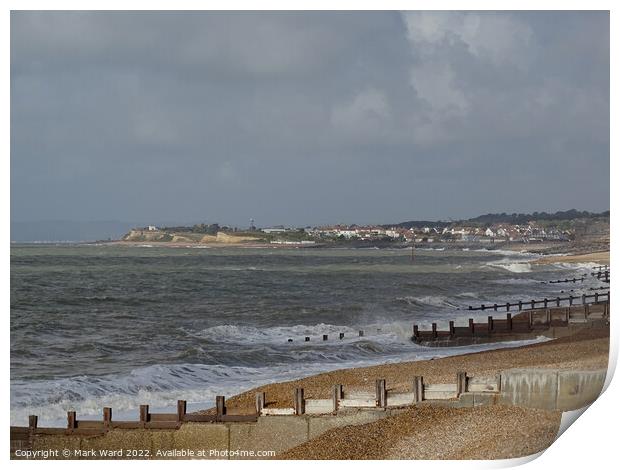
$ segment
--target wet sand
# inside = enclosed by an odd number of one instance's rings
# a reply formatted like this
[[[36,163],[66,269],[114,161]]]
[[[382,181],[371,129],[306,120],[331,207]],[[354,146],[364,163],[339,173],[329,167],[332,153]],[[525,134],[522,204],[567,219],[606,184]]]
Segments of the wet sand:
[[[533,264],[541,264],[564,263],[598,263],[604,265],[610,265],[610,251],[603,251],[601,252],[596,252],[577,255],[555,256],[547,256],[531,262]]]

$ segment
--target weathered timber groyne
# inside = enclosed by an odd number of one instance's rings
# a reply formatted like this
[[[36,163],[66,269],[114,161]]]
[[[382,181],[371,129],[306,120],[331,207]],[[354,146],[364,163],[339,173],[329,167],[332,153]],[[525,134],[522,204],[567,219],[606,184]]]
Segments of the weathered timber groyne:
[[[584,294],[577,296],[570,295],[566,297],[545,298],[541,300],[535,300],[499,303],[489,304],[483,304],[478,307],[468,306],[468,311],[483,311],[491,309],[497,311],[504,308],[508,311],[515,306],[517,311],[528,310],[533,310],[541,307],[546,308],[553,305],[559,307],[563,305],[572,306],[577,302],[581,301],[581,305],[592,304],[597,304],[603,301],[610,301],[609,293],[600,293],[596,292],[593,294]]]
[[[542,334],[555,338],[572,334],[579,330],[586,328],[606,326],[609,320],[609,300],[603,302],[598,299],[598,303],[553,308],[531,309],[518,313],[514,317],[510,312],[501,318],[488,316],[486,322],[475,322],[473,318],[468,319],[468,326],[456,326],[454,321],[448,321],[448,330],[437,330],[437,323],[432,323],[431,330],[421,331],[416,323],[413,327],[412,339],[415,343],[430,347],[457,346],[493,342],[532,339]],[[609,298],[609,294],[600,294],[605,295]]]
[[[305,398],[302,388],[291,390],[294,400],[294,408],[270,408],[264,392],[256,394],[256,414],[246,415],[227,415],[224,397],[218,396],[214,414],[187,413],[185,401],[179,401],[176,414],[151,414],[146,404],[140,407],[138,421],[114,421],[111,408],[104,408],[102,421],[79,420],[73,411],[68,412],[66,428],[39,428],[36,416],[30,416],[28,427],[11,427],[11,453],[14,458],[25,458],[37,451],[59,450],[52,458],[207,458],[270,458],[334,428],[371,422],[402,412],[411,406],[427,403],[432,406],[469,407],[499,404],[563,411],[579,409],[593,402],[599,395],[604,385],[606,370],[510,369],[493,376],[473,377],[464,372],[457,372],[453,383],[429,384],[420,376],[412,378],[410,392],[395,393],[388,388],[385,379],[376,379],[374,390],[347,390],[341,385],[335,384],[330,398]]]

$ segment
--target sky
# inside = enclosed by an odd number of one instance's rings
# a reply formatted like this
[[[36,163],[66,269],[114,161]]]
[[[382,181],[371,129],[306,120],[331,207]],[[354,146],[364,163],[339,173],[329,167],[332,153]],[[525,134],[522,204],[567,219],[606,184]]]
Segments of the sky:
[[[72,221],[207,222],[247,226],[251,217],[259,227],[279,224],[300,226],[336,223],[387,223],[418,219],[460,219],[491,212],[525,212],[575,209],[597,211],[609,210],[609,17],[607,12],[190,12],[11,12],[11,221],[68,220]]]

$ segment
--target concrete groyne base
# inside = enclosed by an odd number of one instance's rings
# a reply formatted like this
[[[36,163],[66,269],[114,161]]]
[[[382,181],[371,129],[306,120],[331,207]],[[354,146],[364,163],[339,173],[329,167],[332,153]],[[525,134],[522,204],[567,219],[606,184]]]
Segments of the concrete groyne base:
[[[179,429],[167,430],[143,429],[112,429],[102,434],[90,436],[36,433],[22,446],[32,451],[69,450],[69,459],[109,458],[114,459],[246,459],[277,458],[278,454],[311,440],[332,429],[350,425],[362,425],[400,414],[418,405],[409,405],[383,408],[347,409],[324,415],[260,416],[255,422],[227,423],[183,423]],[[425,406],[462,408],[495,405],[506,405],[552,411],[563,411],[580,409],[596,400],[603,388],[607,370],[508,369],[499,374],[499,388],[492,391],[466,391],[452,399],[422,400]],[[53,458],[63,459],[67,457],[61,453]],[[21,446],[12,442],[16,451]],[[20,458],[13,451],[12,458]],[[259,453],[270,450],[269,455]]]

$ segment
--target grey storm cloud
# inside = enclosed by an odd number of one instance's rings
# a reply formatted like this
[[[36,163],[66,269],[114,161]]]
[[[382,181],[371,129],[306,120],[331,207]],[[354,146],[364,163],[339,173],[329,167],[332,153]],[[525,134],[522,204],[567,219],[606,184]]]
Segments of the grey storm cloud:
[[[11,21],[11,220],[141,220],[213,221],[244,225],[252,216],[260,224],[381,223],[422,218],[466,217],[489,212],[609,208],[609,15],[604,12],[270,12],[246,13],[203,12],[12,12]]]

